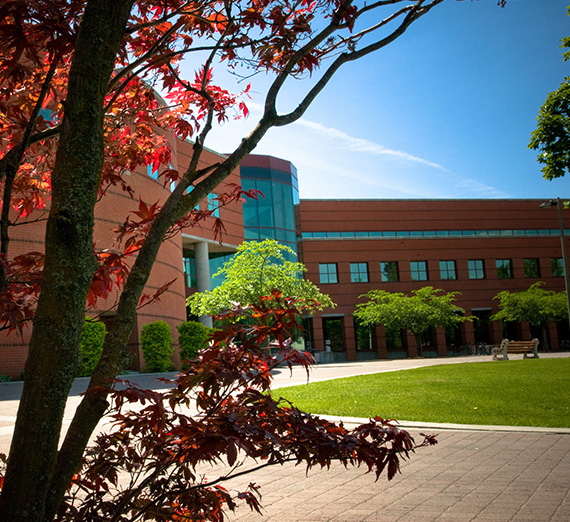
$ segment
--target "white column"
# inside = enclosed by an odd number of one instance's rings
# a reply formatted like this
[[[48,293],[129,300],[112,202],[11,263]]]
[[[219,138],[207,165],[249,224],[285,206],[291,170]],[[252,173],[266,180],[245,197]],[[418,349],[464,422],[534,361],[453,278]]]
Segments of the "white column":
[[[210,280],[209,259],[208,242],[199,242],[194,245],[195,258],[196,280],[196,287],[198,292],[210,291]],[[213,325],[211,316],[201,316],[198,321],[206,326],[212,327]]]

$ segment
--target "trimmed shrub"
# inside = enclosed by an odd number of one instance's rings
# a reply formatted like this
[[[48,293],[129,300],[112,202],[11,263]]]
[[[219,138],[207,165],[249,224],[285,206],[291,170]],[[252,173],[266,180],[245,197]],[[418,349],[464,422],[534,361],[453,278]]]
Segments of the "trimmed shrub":
[[[179,333],[178,341],[180,348],[180,355],[183,365],[185,370],[188,366],[187,362],[195,358],[200,350],[205,347],[208,337],[214,330],[198,322],[192,321],[187,321],[176,326]]]
[[[100,358],[103,348],[104,339],[107,332],[105,324],[101,321],[93,320],[88,317],[85,320],[80,343],[80,353],[82,361],[82,366],[78,375],[82,377],[90,376]]]
[[[147,372],[164,372],[169,371],[172,365],[171,359],[173,352],[172,344],[173,340],[170,327],[165,321],[157,321],[143,326],[140,339],[142,350]]]

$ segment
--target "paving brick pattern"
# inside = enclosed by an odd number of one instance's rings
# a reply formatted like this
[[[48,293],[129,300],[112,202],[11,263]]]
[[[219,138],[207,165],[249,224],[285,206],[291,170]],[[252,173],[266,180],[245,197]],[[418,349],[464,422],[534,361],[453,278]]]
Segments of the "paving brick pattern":
[[[244,505],[228,517],[231,522],[425,522],[435,521],[464,522],[470,521],[501,522],[510,521],[533,522],[570,522],[570,430],[545,429],[536,431],[514,428],[481,427],[467,430],[463,425],[448,430],[449,425],[419,428],[425,432],[438,434],[439,445],[421,449],[401,466],[402,473],[389,482],[382,476],[378,482],[364,469],[345,468],[337,464],[326,470],[312,469],[307,476],[305,469],[290,464],[268,468],[223,483],[229,490],[242,490],[252,481],[261,487],[263,516],[252,512]],[[378,361],[320,366],[314,370],[311,380],[325,380],[343,376],[454,362],[483,361],[489,358],[456,358],[428,360]],[[19,383],[0,384],[0,451],[7,453],[16,416],[21,387]],[[279,370],[276,374],[276,384],[280,386],[307,382],[303,371]],[[71,394],[65,416],[65,425],[69,422],[88,381],[79,379]],[[164,387],[163,383],[152,381],[157,376],[141,375],[131,379],[146,387]],[[420,440],[414,424],[409,430]],[[544,356],[569,357],[567,353]],[[218,475],[203,471],[211,479]],[[345,419],[348,428],[351,419]]]
[[[362,469],[345,469],[339,464],[328,470],[311,470],[307,476],[304,468],[288,465],[264,470],[226,484],[231,489],[243,487],[252,481],[261,486],[263,517],[242,506],[229,518],[233,522],[368,522],[485,521],[489,522],[520,521],[536,522],[547,521],[570,522],[570,435],[546,433],[486,432],[446,431],[439,434],[437,446],[421,449],[407,462],[402,465],[402,473],[389,482],[384,476],[377,482]]]

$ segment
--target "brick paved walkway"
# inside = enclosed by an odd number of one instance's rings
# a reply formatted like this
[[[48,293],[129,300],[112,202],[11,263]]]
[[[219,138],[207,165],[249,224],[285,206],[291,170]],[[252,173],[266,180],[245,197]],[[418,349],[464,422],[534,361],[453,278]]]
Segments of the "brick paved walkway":
[[[549,433],[471,432],[453,430],[439,433],[437,446],[420,449],[402,468],[402,473],[389,482],[383,477],[377,482],[361,469],[345,469],[340,465],[333,466],[329,471],[313,470],[306,476],[304,468],[289,465],[267,469],[241,478],[241,486],[253,482],[261,486],[263,518],[242,505],[229,519],[234,522],[363,522],[490,521],[570,522],[570,435]],[[226,483],[226,487],[234,489],[238,481]]]
[[[420,449],[408,462],[402,464],[402,473],[389,482],[382,476],[378,482],[363,469],[344,468],[336,464],[329,470],[311,470],[307,477],[304,468],[291,465],[273,467],[223,483],[229,489],[241,489],[252,481],[261,487],[263,516],[251,512],[247,506],[241,506],[235,514],[229,514],[230,522],[391,522],[472,521],[570,522],[570,430],[525,431],[521,429],[485,427],[473,429],[457,426],[452,430],[446,425],[423,427],[424,432],[438,434],[439,445]],[[377,361],[319,366],[312,374],[311,381],[325,380],[342,376],[410,368],[427,365],[473,361],[484,362],[488,357],[425,360]],[[0,451],[8,451],[21,385],[17,383],[0,385]],[[307,382],[304,373],[296,370],[292,378],[287,369],[277,371],[276,382],[278,386]],[[68,423],[79,400],[78,394],[86,387],[87,381],[79,379],[71,394],[65,418]],[[154,387],[154,375],[143,375],[132,378],[144,386]],[[415,426],[409,430],[420,440]],[[565,354],[548,354],[548,356],[569,357]]]

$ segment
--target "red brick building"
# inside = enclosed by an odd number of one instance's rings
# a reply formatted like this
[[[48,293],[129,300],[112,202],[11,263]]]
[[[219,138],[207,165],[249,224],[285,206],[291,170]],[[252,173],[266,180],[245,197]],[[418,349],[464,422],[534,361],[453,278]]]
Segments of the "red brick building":
[[[501,323],[489,321],[489,316],[498,310],[498,303],[492,298],[501,290],[523,291],[536,281],[544,281],[546,289],[564,291],[564,282],[559,223],[556,208],[538,208],[543,200],[301,200],[298,210],[299,246],[300,257],[308,269],[307,276],[337,303],[337,307],[306,320],[313,350],[325,350],[325,341],[329,341],[336,360],[362,358],[416,356],[415,341],[411,335],[404,332],[401,338],[387,338],[382,328],[375,328],[371,335],[359,334],[352,315],[361,295],[373,289],[407,293],[428,285],[448,291],[460,291],[457,304],[479,319],[473,323],[465,322],[457,332],[435,331],[428,341],[432,355],[445,355],[457,346],[475,342],[498,344],[506,333],[512,338],[526,339],[531,335],[529,324],[516,325],[516,331],[503,332]],[[569,339],[568,322],[557,325],[552,323],[549,330],[549,345],[557,349],[560,339]]]
[[[134,354],[132,370],[144,370],[144,362],[139,342],[140,331],[146,323],[164,319],[170,326],[177,348],[177,325],[186,320],[186,305],[187,286],[183,267],[184,253],[192,256],[197,248],[208,255],[214,255],[219,252],[233,252],[243,240],[243,229],[242,206],[238,204],[219,209],[220,217],[224,221],[226,232],[221,244],[216,240],[207,222],[164,241],[152,270],[145,292],[151,295],[169,281],[176,280],[158,301],[143,307],[139,310],[128,348]],[[115,242],[116,236],[113,230],[123,223],[129,212],[137,209],[139,195],[146,203],[163,202],[171,190],[165,186],[162,179],[158,181],[155,173],[142,170],[130,174],[128,181],[135,192],[134,199],[119,188],[111,186],[97,204],[94,236],[97,249],[121,249]],[[28,351],[28,345],[31,333],[31,324],[24,328],[22,338],[15,333],[0,332],[0,374],[18,378],[23,370]],[[14,257],[32,251],[43,251],[45,225],[44,221],[35,221],[38,215],[32,214],[30,223],[16,227],[11,231],[10,256]],[[188,165],[192,144],[178,140],[170,143],[173,151],[171,162],[173,167],[181,171]],[[113,313],[112,307],[116,302],[116,294],[104,302],[100,300],[96,309],[88,311],[90,315],[100,315],[104,321],[112,321]],[[204,151],[201,167],[219,161],[220,155],[210,151]],[[240,184],[239,171],[237,170],[227,179],[227,183]],[[216,194],[211,194],[208,199],[201,202],[201,206],[211,205]],[[223,185],[218,190],[225,190]]]
[[[185,299],[191,292],[210,289],[211,277],[244,239],[274,238],[297,249],[300,259],[308,269],[306,276],[332,297],[338,306],[305,320],[307,348],[323,354],[327,340],[333,352],[325,357],[336,360],[416,356],[415,341],[409,333],[388,338],[381,327],[368,331],[356,325],[352,316],[361,295],[372,289],[406,292],[428,285],[448,291],[461,291],[457,304],[479,319],[473,323],[466,323],[457,331],[433,331],[423,355],[445,355],[459,346],[480,341],[496,345],[505,334],[511,338],[527,339],[532,335],[528,324],[522,324],[505,333],[499,323],[489,321],[489,316],[498,309],[493,297],[501,290],[522,291],[537,281],[544,281],[546,289],[564,290],[564,281],[559,226],[556,208],[539,208],[540,200],[335,200],[298,200],[297,171],[290,162],[266,156],[251,156],[226,182],[262,190],[265,197],[217,210],[227,230],[220,244],[207,223],[166,240],[161,248],[146,290],[150,295],[167,281],[176,280],[159,301],[140,309],[129,347],[134,355],[133,370],[145,370],[138,338],[142,327],[149,322],[163,320],[170,324],[176,344],[177,325],[186,320]],[[111,187],[97,205],[95,235],[97,249],[116,248],[114,231],[138,205],[138,196],[150,203],[164,200],[170,191],[151,171],[131,173],[130,183],[136,193],[134,200],[118,188]],[[0,374],[18,378],[24,366],[31,327],[27,327],[23,335],[0,333]],[[11,238],[11,256],[43,249],[44,226],[41,221],[17,227]],[[192,143],[172,140],[172,166],[182,171],[189,162]],[[549,326],[549,345],[556,349],[562,339],[569,339],[568,323]],[[88,313],[101,314],[105,320],[112,320],[115,296]],[[218,161],[220,155],[207,150],[201,166]],[[204,207],[214,205],[215,193],[200,203]]]

